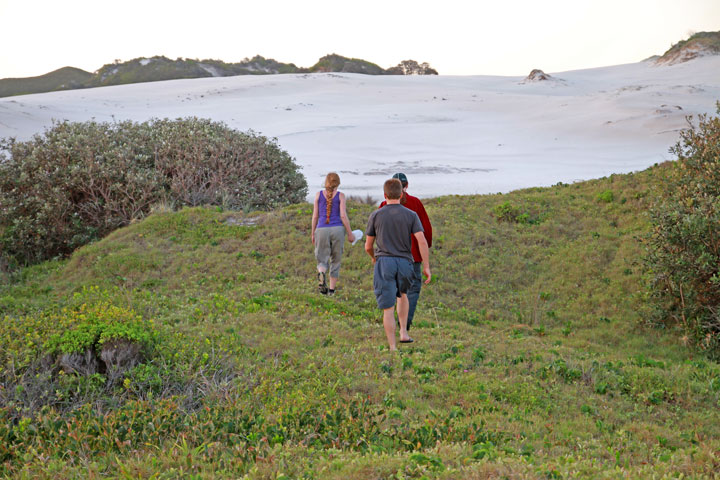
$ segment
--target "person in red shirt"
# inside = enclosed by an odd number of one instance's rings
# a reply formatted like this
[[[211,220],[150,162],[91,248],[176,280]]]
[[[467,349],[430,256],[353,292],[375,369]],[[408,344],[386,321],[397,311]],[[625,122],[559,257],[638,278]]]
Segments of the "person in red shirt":
[[[403,187],[403,193],[400,204],[416,213],[420,219],[424,232],[428,247],[432,247],[432,226],[423,204],[419,198],[407,194],[408,181],[407,176],[403,173],[395,173],[392,178],[400,179]],[[422,285],[422,259],[417,241],[413,236],[412,241],[412,253],[414,262],[412,283],[407,293],[409,304],[409,308],[407,324],[407,329],[409,330],[414,316]],[[379,207],[380,209],[387,204],[384,200]]]

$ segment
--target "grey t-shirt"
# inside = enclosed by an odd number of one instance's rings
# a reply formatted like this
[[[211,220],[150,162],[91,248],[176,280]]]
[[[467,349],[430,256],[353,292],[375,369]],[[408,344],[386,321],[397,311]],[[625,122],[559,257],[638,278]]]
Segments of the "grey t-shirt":
[[[412,246],[411,237],[414,233],[424,232],[420,219],[416,213],[399,204],[388,204],[372,213],[369,218],[366,235],[376,237],[375,257],[386,256],[408,258],[412,263],[413,259],[411,250]]]

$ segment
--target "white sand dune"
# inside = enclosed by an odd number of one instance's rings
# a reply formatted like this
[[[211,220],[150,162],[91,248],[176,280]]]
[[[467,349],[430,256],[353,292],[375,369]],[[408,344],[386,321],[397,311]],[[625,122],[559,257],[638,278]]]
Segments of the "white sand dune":
[[[466,76],[431,76],[415,77],[336,74],[245,76],[170,81],[21,96],[0,99],[0,136],[27,139],[51,125],[53,119],[113,121],[128,119],[142,121],[155,117],[208,117],[243,131],[250,129],[274,138],[297,159],[314,193],[328,171],[338,171],[347,194],[380,197],[382,182],[397,170],[408,174],[411,193],[420,196],[504,192],[520,188],[570,182],[639,170],[672,157],[667,149],[677,141],[680,129],[687,127],[686,116],[715,112],[715,102],[720,99],[720,55],[669,66],[658,66],[648,62],[551,74],[555,81],[523,82],[523,77]]]

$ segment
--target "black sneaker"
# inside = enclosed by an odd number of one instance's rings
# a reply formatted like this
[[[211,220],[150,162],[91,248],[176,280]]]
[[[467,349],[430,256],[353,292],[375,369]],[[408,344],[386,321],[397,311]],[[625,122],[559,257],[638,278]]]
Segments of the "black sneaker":
[[[328,295],[328,289],[326,281],[326,276],[325,272],[318,272],[318,288],[320,293],[324,295]]]
[[[335,289],[328,289],[327,294],[329,296],[334,296],[336,291]]]

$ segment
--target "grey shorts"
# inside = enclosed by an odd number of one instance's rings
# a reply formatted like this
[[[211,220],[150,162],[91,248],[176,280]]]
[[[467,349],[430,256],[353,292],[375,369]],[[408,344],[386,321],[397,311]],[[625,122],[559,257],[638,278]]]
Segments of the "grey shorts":
[[[315,233],[315,254],[318,267],[323,267],[325,271],[329,271],[330,277],[339,278],[339,273],[344,246],[345,238],[345,230],[344,226],[337,226],[333,227],[328,227],[316,228]]]
[[[406,294],[412,282],[413,272],[413,264],[410,260],[400,257],[390,257],[383,256],[377,257],[374,269],[374,275],[373,286],[379,309],[386,309],[394,306],[397,298],[401,297],[404,292]]]

